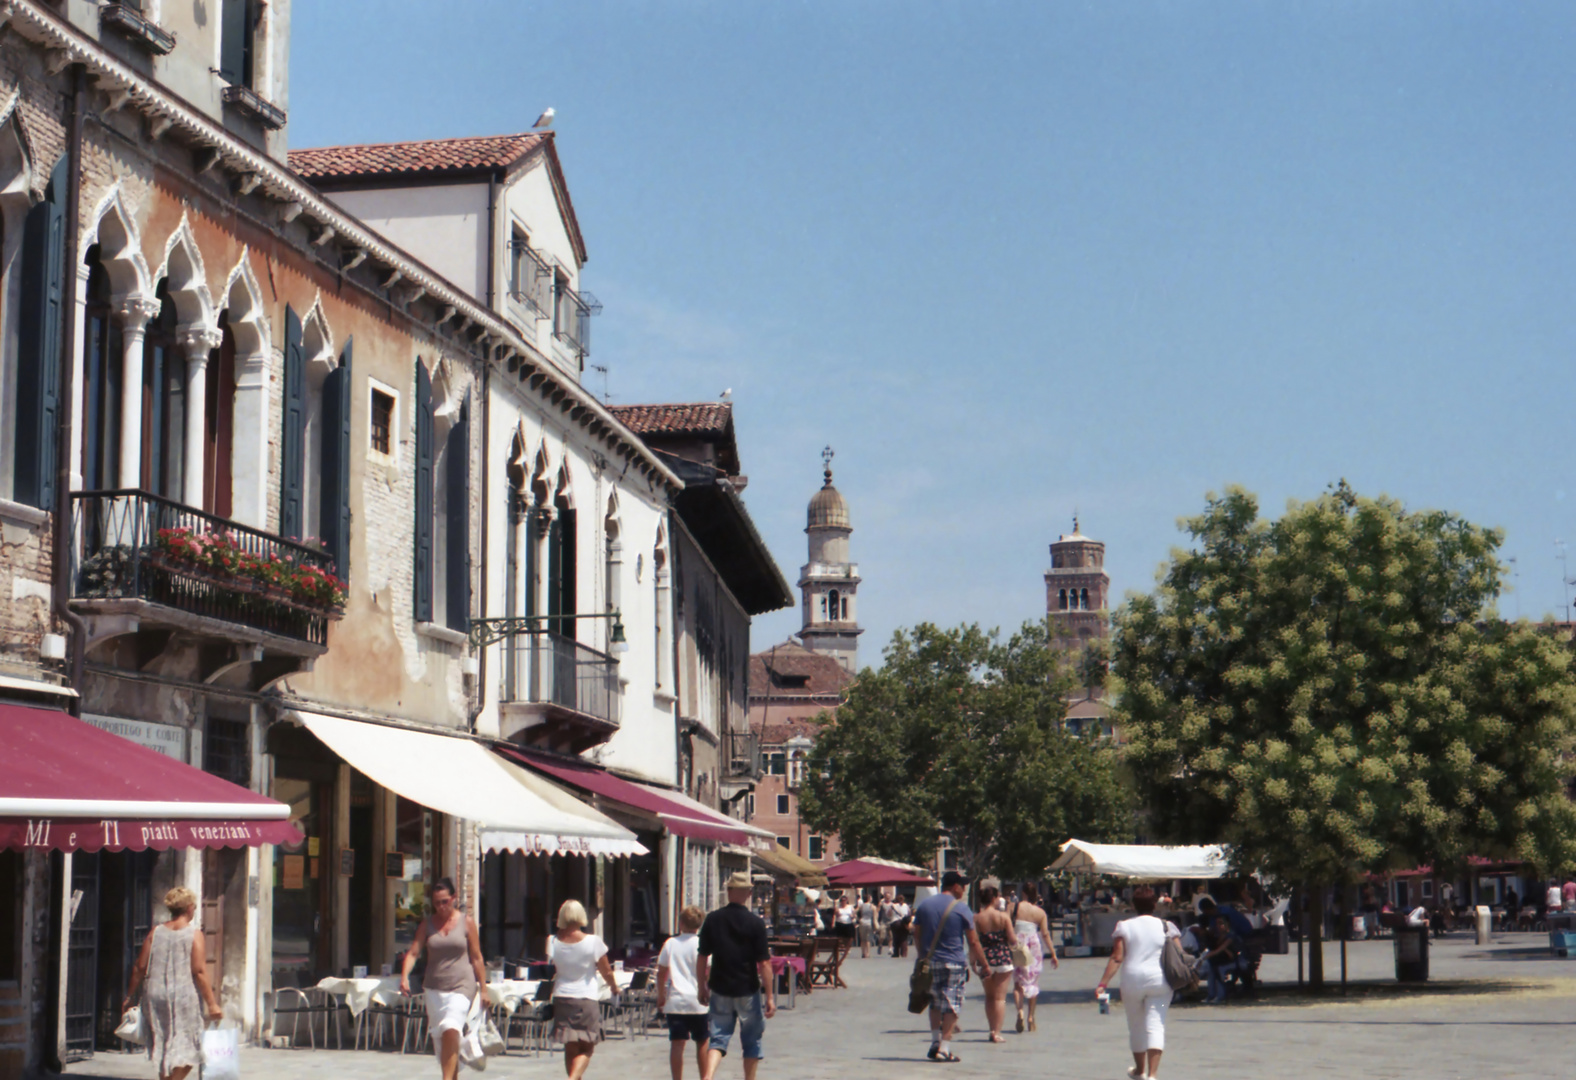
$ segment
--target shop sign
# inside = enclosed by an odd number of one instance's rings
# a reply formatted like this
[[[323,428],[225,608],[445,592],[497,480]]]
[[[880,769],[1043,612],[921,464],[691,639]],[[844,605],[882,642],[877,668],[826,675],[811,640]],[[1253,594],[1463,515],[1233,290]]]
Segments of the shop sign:
[[[98,728],[179,761],[185,763],[187,759],[186,750],[187,730],[181,727],[152,722],[84,713],[82,719]]]

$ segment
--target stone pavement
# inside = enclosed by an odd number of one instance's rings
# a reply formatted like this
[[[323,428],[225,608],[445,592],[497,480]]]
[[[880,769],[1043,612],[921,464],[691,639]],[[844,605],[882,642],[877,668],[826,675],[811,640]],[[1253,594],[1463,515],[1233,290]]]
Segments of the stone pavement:
[[[1458,933],[1432,949],[1432,982],[1421,992],[1395,987],[1389,941],[1354,943],[1348,947],[1352,997],[1339,998],[1339,947],[1326,946],[1328,974],[1337,983],[1334,993],[1317,1002],[1295,995],[1296,955],[1266,957],[1262,971],[1269,984],[1262,1001],[1214,1008],[1192,1005],[1172,1008],[1162,1075],[1168,1080],[1325,1076],[1351,1078],[1417,1077],[1430,1079],[1576,1078],[1576,961],[1552,958],[1543,935],[1503,935],[1482,949]],[[943,1067],[923,1060],[928,1041],[924,1020],[905,1011],[908,962],[851,957],[844,969],[850,989],[799,996],[796,1010],[780,1012],[768,1028],[762,1078],[906,1080],[920,1077],[1067,1078],[1077,1080],[1120,1080],[1131,1061],[1120,1005],[1102,1017],[1091,999],[1104,959],[1073,959],[1043,974],[1038,1032],[1018,1036],[1009,1030],[1005,1046],[987,1043],[977,982],[971,984],[962,1034],[953,1046],[964,1061]],[[342,1051],[246,1049],[242,1057],[243,1077],[298,1080],[330,1076],[355,1080],[437,1080],[431,1056]],[[665,1033],[646,1039],[614,1039],[600,1046],[587,1076],[655,1080],[668,1078]],[[154,1080],[145,1057],[104,1053],[69,1068],[71,1077]],[[562,1076],[561,1058],[513,1053],[490,1062],[488,1077],[525,1080]],[[724,1061],[719,1080],[741,1076],[736,1058]],[[695,1076],[692,1056],[684,1075]]]

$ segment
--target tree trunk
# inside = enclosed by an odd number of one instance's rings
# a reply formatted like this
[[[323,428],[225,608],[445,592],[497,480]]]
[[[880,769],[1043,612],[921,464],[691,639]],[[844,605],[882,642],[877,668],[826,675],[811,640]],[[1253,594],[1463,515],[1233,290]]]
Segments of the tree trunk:
[[[1316,992],[1322,990],[1324,985],[1324,968],[1322,947],[1323,927],[1325,912],[1325,888],[1316,884],[1309,891],[1305,928],[1305,935],[1309,946],[1308,969],[1309,988]]]

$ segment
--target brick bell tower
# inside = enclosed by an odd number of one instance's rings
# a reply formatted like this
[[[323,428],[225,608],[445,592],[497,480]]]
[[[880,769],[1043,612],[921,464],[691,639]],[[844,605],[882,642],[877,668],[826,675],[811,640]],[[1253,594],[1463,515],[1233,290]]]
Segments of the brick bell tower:
[[[1051,567],[1045,574],[1048,613],[1055,647],[1066,650],[1086,648],[1095,639],[1103,640],[1107,636],[1109,579],[1103,568],[1105,544],[1081,535],[1076,515],[1072,533],[1061,535],[1058,541],[1050,545]]]

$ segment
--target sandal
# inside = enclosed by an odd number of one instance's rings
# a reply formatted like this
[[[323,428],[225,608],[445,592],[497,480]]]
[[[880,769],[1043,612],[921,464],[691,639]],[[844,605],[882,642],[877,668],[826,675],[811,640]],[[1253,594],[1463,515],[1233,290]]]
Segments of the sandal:
[[[931,1056],[933,1061],[940,1063],[956,1063],[961,1061],[961,1057],[949,1051],[947,1052],[939,1052]]]
[[[1016,1032],[1022,1034],[1026,1029],[1026,1021],[1023,1012],[1018,1010],[1016,1020]]]
[[[992,1043],[1000,1044],[1006,1042],[1003,1036],[998,1033],[991,1033],[988,1040]]]

